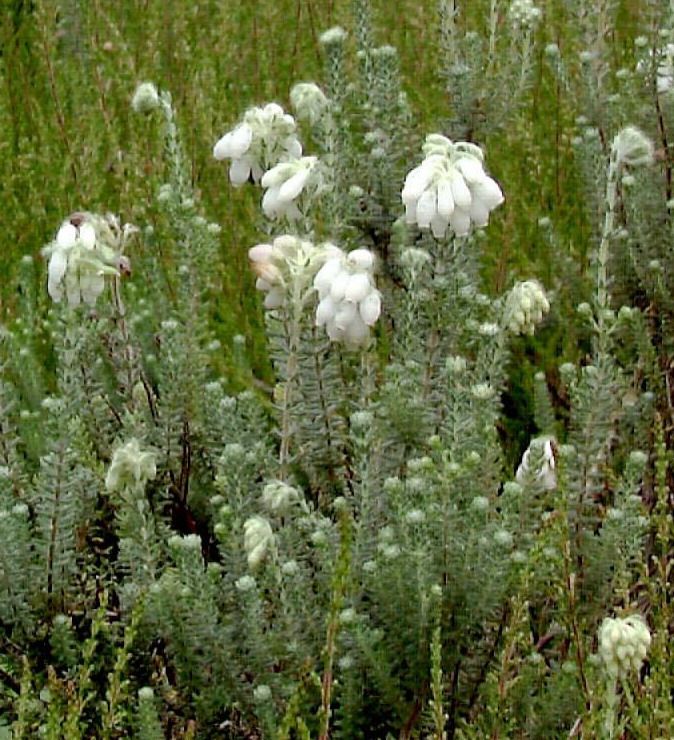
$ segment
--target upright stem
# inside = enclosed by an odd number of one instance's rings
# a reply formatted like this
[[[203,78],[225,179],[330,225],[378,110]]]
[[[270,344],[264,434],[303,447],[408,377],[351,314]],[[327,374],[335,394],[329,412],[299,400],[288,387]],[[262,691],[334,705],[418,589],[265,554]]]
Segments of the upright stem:
[[[598,252],[597,265],[597,291],[596,296],[597,320],[597,339],[595,349],[597,360],[605,356],[607,348],[606,312],[610,307],[609,303],[608,272],[608,265],[610,254],[610,241],[615,231],[615,210],[618,194],[618,180],[621,168],[616,155],[615,149],[611,150],[607,177],[605,203],[606,208],[603,228]]]
[[[279,456],[280,471],[279,476],[281,480],[285,480],[288,476],[291,457],[291,442],[293,434],[292,408],[294,403],[295,387],[299,364],[299,351],[301,336],[302,301],[298,291],[295,286],[289,299],[290,307],[290,315],[287,327],[287,351],[281,405],[281,438]]]

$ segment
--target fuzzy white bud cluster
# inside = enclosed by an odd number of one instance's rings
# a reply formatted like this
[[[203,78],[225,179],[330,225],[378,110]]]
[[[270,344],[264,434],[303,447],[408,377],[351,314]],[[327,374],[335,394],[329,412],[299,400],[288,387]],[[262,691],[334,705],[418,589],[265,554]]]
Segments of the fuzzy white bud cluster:
[[[138,229],[128,224],[121,227],[117,218],[110,213],[104,217],[89,213],[75,213],[62,223],[54,240],[44,248],[43,253],[49,257],[48,274],[48,293],[55,302],[60,302],[65,294],[69,305],[75,307],[83,303],[93,306],[104,289],[106,275],[120,276],[120,272],[130,272],[129,262],[122,254],[128,237]]]
[[[436,238],[442,238],[449,227],[458,236],[466,236],[472,226],[483,227],[487,225],[490,212],[505,200],[500,187],[483,169],[483,154],[479,146],[466,142],[454,142],[439,134],[431,134],[426,139],[423,149],[425,157],[421,164],[408,173],[402,192],[402,199],[405,206],[407,223],[416,223],[421,229],[430,228]]]
[[[515,478],[518,483],[524,485],[533,482],[539,485],[545,490],[554,490],[558,484],[555,470],[556,464],[554,450],[554,440],[550,437],[539,437],[532,440],[524,453],[520,464],[517,469]]]
[[[280,308],[284,303],[289,283],[294,283],[301,289],[309,286],[316,272],[326,260],[343,252],[329,243],[318,245],[291,235],[283,235],[274,239],[272,244],[258,244],[249,250],[251,265],[257,276],[256,289],[266,292],[264,307],[270,310]]]
[[[250,108],[245,114],[241,123],[217,141],[212,152],[217,160],[232,159],[229,174],[232,185],[239,186],[247,182],[251,177],[255,183],[259,183],[265,170],[281,161],[296,159],[302,156],[302,148],[296,134],[296,123],[294,117],[288,114],[276,103],[269,103],[264,108],[256,107]]]
[[[612,148],[615,159],[618,164],[636,167],[649,165],[654,161],[654,148],[652,142],[642,131],[635,127],[629,126],[620,131],[613,140]]]
[[[513,0],[509,6],[508,15],[511,26],[514,30],[523,30],[527,31],[533,29],[537,24],[541,17],[542,13],[540,9],[533,4],[532,0]]]
[[[314,278],[314,285],[319,295],[319,302],[316,313],[316,326],[325,326],[329,337],[334,341],[343,341],[349,348],[356,348],[367,343],[370,335],[369,329],[376,323],[381,311],[381,296],[374,283],[373,275],[374,265],[374,255],[367,249],[356,249],[347,254],[340,250],[328,259]]]
[[[296,116],[298,120],[307,121],[310,125],[314,125],[320,120],[328,105],[328,99],[320,88],[314,83],[298,83],[290,90],[290,101]]]
[[[302,215],[295,201],[303,194],[311,190],[316,191],[320,185],[320,169],[317,165],[319,159],[314,156],[307,156],[277,164],[263,175],[261,182],[262,187],[267,189],[262,201],[263,212],[272,220],[285,215],[290,220],[299,219]]]
[[[275,538],[270,524],[268,520],[259,516],[253,516],[245,521],[244,526],[244,548],[246,552],[248,565],[252,569],[256,569],[263,561],[269,552],[273,551],[275,544]]]
[[[138,85],[133,96],[131,104],[134,111],[141,114],[149,114],[160,106],[160,98],[156,86],[150,82],[145,82]]]
[[[119,491],[128,487],[143,487],[148,480],[153,480],[156,476],[156,460],[154,452],[141,450],[139,442],[136,438],[132,438],[125,444],[115,450],[105,481],[106,489],[111,492]]]
[[[640,615],[633,615],[623,618],[605,618],[600,627],[598,635],[599,639],[599,653],[610,675],[615,677],[626,676],[633,670],[639,671],[646,656],[651,643],[651,636],[648,626]]]
[[[545,291],[539,282],[534,279],[516,283],[507,296],[504,312],[504,325],[514,334],[526,334],[533,335],[536,325],[542,321],[544,315],[548,313],[550,306]]]
[[[270,513],[285,516],[295,507],[307,510],[306,504],[299,490],[294,487],[289,485],[282,481],[275,480],[266,484],[263,490],[262,498],[262,502],[265,507]]]
[[[344,43],[347,37],[347,32],[342,27],[336,26],[324,31],[319,38],[321,44],[327,47],[335,45],[340,45]]]

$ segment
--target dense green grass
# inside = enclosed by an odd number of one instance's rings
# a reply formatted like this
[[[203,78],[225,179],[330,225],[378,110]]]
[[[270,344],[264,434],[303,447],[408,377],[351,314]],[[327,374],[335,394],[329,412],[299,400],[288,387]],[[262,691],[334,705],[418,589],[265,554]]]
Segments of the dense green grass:
[[[112,210],[141,225],[152,219],[152,201],[162,177],[157,135],[130,112],[129,101],[136,83],[149,78],[173,93],[196,187],[202,195],[205,214],[223,225],[222,246],[227,300],[238,318],[230,324],[245,328],[247,311],[239,312],[240,288],[245,281],[244,250],[257,237],[253,229],[256,192],[232,192],[223,168],[211,158],[212,142],[234,122],[246,106],[272,99],[285,103],[290,85],[300,79],[321,79],[321,59],[317,36],[332,24],[350,25],[350,2],[305,0],[199,2],[125,0],[117,3],[40,0],[34,3],[5,0],[1,7],[0,126],[0,197],[3,204],[3,248],[0,256],[2,308],[12,307],[12,277],[20,255],[35,255],[66,213],[77,209]],[[564,241],[583,251],[587,236],[575,197],[574,172],[567,141],[573,121],[574,91],[559,90],[539,57],[537,79],[517,127],[500,131],[488,141],[490,165],[502,184],[509,204],[501,217],[502,228],[487,260],[492,287],[500,290],[509,280],[509,270],[533,267],[545,279],[547,256],[542,253],[535,222],[540,215],[553,215]],[[438,71],[436,2],[373,2],[377,41],[398,46],[409,94],[423,129],[440,127],[452,108]],[[553,40],[571,60],[582,46],[561,2],[548,2],[537,53]],[[612,43],[616,66],[629,61],[639,13],[635,3],[625,3]],[[481,30],[486,22],[488,2],[466,3],[462,23]]]

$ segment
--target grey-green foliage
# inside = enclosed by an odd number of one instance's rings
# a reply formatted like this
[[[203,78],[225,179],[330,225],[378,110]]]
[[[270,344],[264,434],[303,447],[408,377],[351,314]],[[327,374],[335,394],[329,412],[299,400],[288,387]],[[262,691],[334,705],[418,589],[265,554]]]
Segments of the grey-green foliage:
[[[581,371],[565,369],[569,424],[562,423],[548,397],[545,377],[535,379],[535,422],[540,432],[515,478],[505,466],[499,431],[513,340],[504,312],[508,297],[487,295],[480,284],[482,233],[437,238],[402,221],[398,190],[417,155],[408,150],[416,136],[393,49],[375,46],[368,2],[358,0],[355,9],[357,62],[349,67],[343,34],[324,39],[329,105],[310,135],[326,165],[324,188],[293,227],[303,239],[337,241],[345,250],[366,245],[377,253],[384,314],[369,343],[354,352],[329,342],[314,321],[315,299],[273,309],[267,321],[275,388],[234,393],[220,374],[209,326],[209,300],[217,267],[216,230],[201,214],[180,140],[177,114],[168,91],[159,93],[170,180],[158,193],[158,222],[147,230],[134,268],[142,281],[117,280],[94,314],[65,307],[53,323],[58,369],[54,395],[34,409],[36,390],[18,395],[9,381],[0,380],[0,627],[34,663],[27,661],[21,697],[10,709],[19,737],[67,713],[74,728],[95,723],[94,697],[116,731],[159,738],[178,715],[207,736],[226,727],[289,737],[291,731],[351,738],[419,733],[433,697],[435,732],[547,738],[566,734],[585,701],[580,673],[599,621],[619,599],[628,607],[646,524],[639,495],[648,455],[630,452],[652,419],[652,405],[637,397],[656,373],[637,317],[602,315],[603,334]],[[451,135],[460,139],[483,125],[481,108],[517,115],[496,93],[509,68],[473,87],[485,62],[495,64],[503,45],[519,45],[507,65],[522,63],[532,37],[499,37],[495,14],[491,39],[457,33],[453,3],[443,3],[444,74],[452,86]],[[105,486],[103,473],[117,449],[132,437],[156,460],[156,477],[124,487]],[[589,188],[590,221],[601,229],[605,178],[600,131],[593,126],[578,145]],[[37,415],[44,437],[35,460],[23,460],[22,411]],[[93,660],[108,618],[139,634]],[[632,240],[635,271],[658,245]],[[51,654],[41,657],[34,625],[46,624]],[[56,691],[50,707],[31,700],[47,684]],[[110,582],[114,600],[99,599],[101,578]],[[529,84],[529,63],[522,65],[519,100]],[[275,234],[282,226],[264,221],[264,233]],[[648,218],[625,207],[625,220]],[[78,684],[72,697],[63,689],[69,679]]]

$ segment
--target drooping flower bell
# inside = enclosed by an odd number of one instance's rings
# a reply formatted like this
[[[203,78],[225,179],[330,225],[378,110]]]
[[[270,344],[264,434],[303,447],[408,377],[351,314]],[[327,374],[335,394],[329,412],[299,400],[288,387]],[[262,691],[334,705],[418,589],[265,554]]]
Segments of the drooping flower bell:
[[[297,201],[302,194],[318,188],[320,179],[320,171],[317,165],[318,161],[317,157],[310,156],[279,163],[264,174],[261,180],[262,187],[267,189],[262,201],[262,207],[265,214],[272,219],[285,215],[290,220],[300,218],[302,214],[297,205]]]
[[[316,273],[326,260],[335,254],[341,254],[341,250],[330,244],[315,245],[311,242],[292,235],[283,235],[274,239],[272,244],[259,244],[249,249],[249,258],[253,269],[257,276],[256,288],[266,293],[264,304],[266,309],[277,309],[284,305],[288,291],[293,287],[302,295],[308,296],[307,289],[311,287],[311,283]]]
[[[334,341],[343,341],[349,348],[356,348],[367,343],[370,335],[370,329],[376,322],[381,312],[381,296],[374,283],[374,255],[366,249],[357,249],[347,254],[339,250],[325,262],[314,278],[314,285],[319,295],[319,302],[316,313],[316,326],[325,326],[329,337]]]
[[[49,257],[48,274],[48,292],[54,301],[60,302],[65,294],[69,305],[75,307],[83,303],[93,306],[104,289],[106,275],[118,276],[129,269],[129,264],[123,252],[128,236],[138,229],[128,224],[120,227],[118,219],[110,214],[104,217],[89,213],[75,213],[61,225],[55,239],[43,249],[43,253]]]
[[[449,228],[458,236],[466,236],[472,227],[482,227],[487,225],[490,212],[505,200],[497,183],[485,173],[483,166],[483,154],[479,146],[466,142],[454,142],[438,133],[427,136],[423,149],[425,157],[421,164],[408,173],[402,192],[402,199],[406,209],[406,222],[415,223],[422,229],[430,228],[436,238],[443,238]]]
[[[302,154],[302,148],[296,134],[296,123],[294,117],[288,114],[276,103],[269,103],[264,108],[256,107],[250,108],[244,115],[242,122],[216,142],[213,153],[217,160],[231,159],[229,174],[233,185],[240,186],[252,179],[254,183],[259,183],[265,171],[280,162],[298,159]]]

